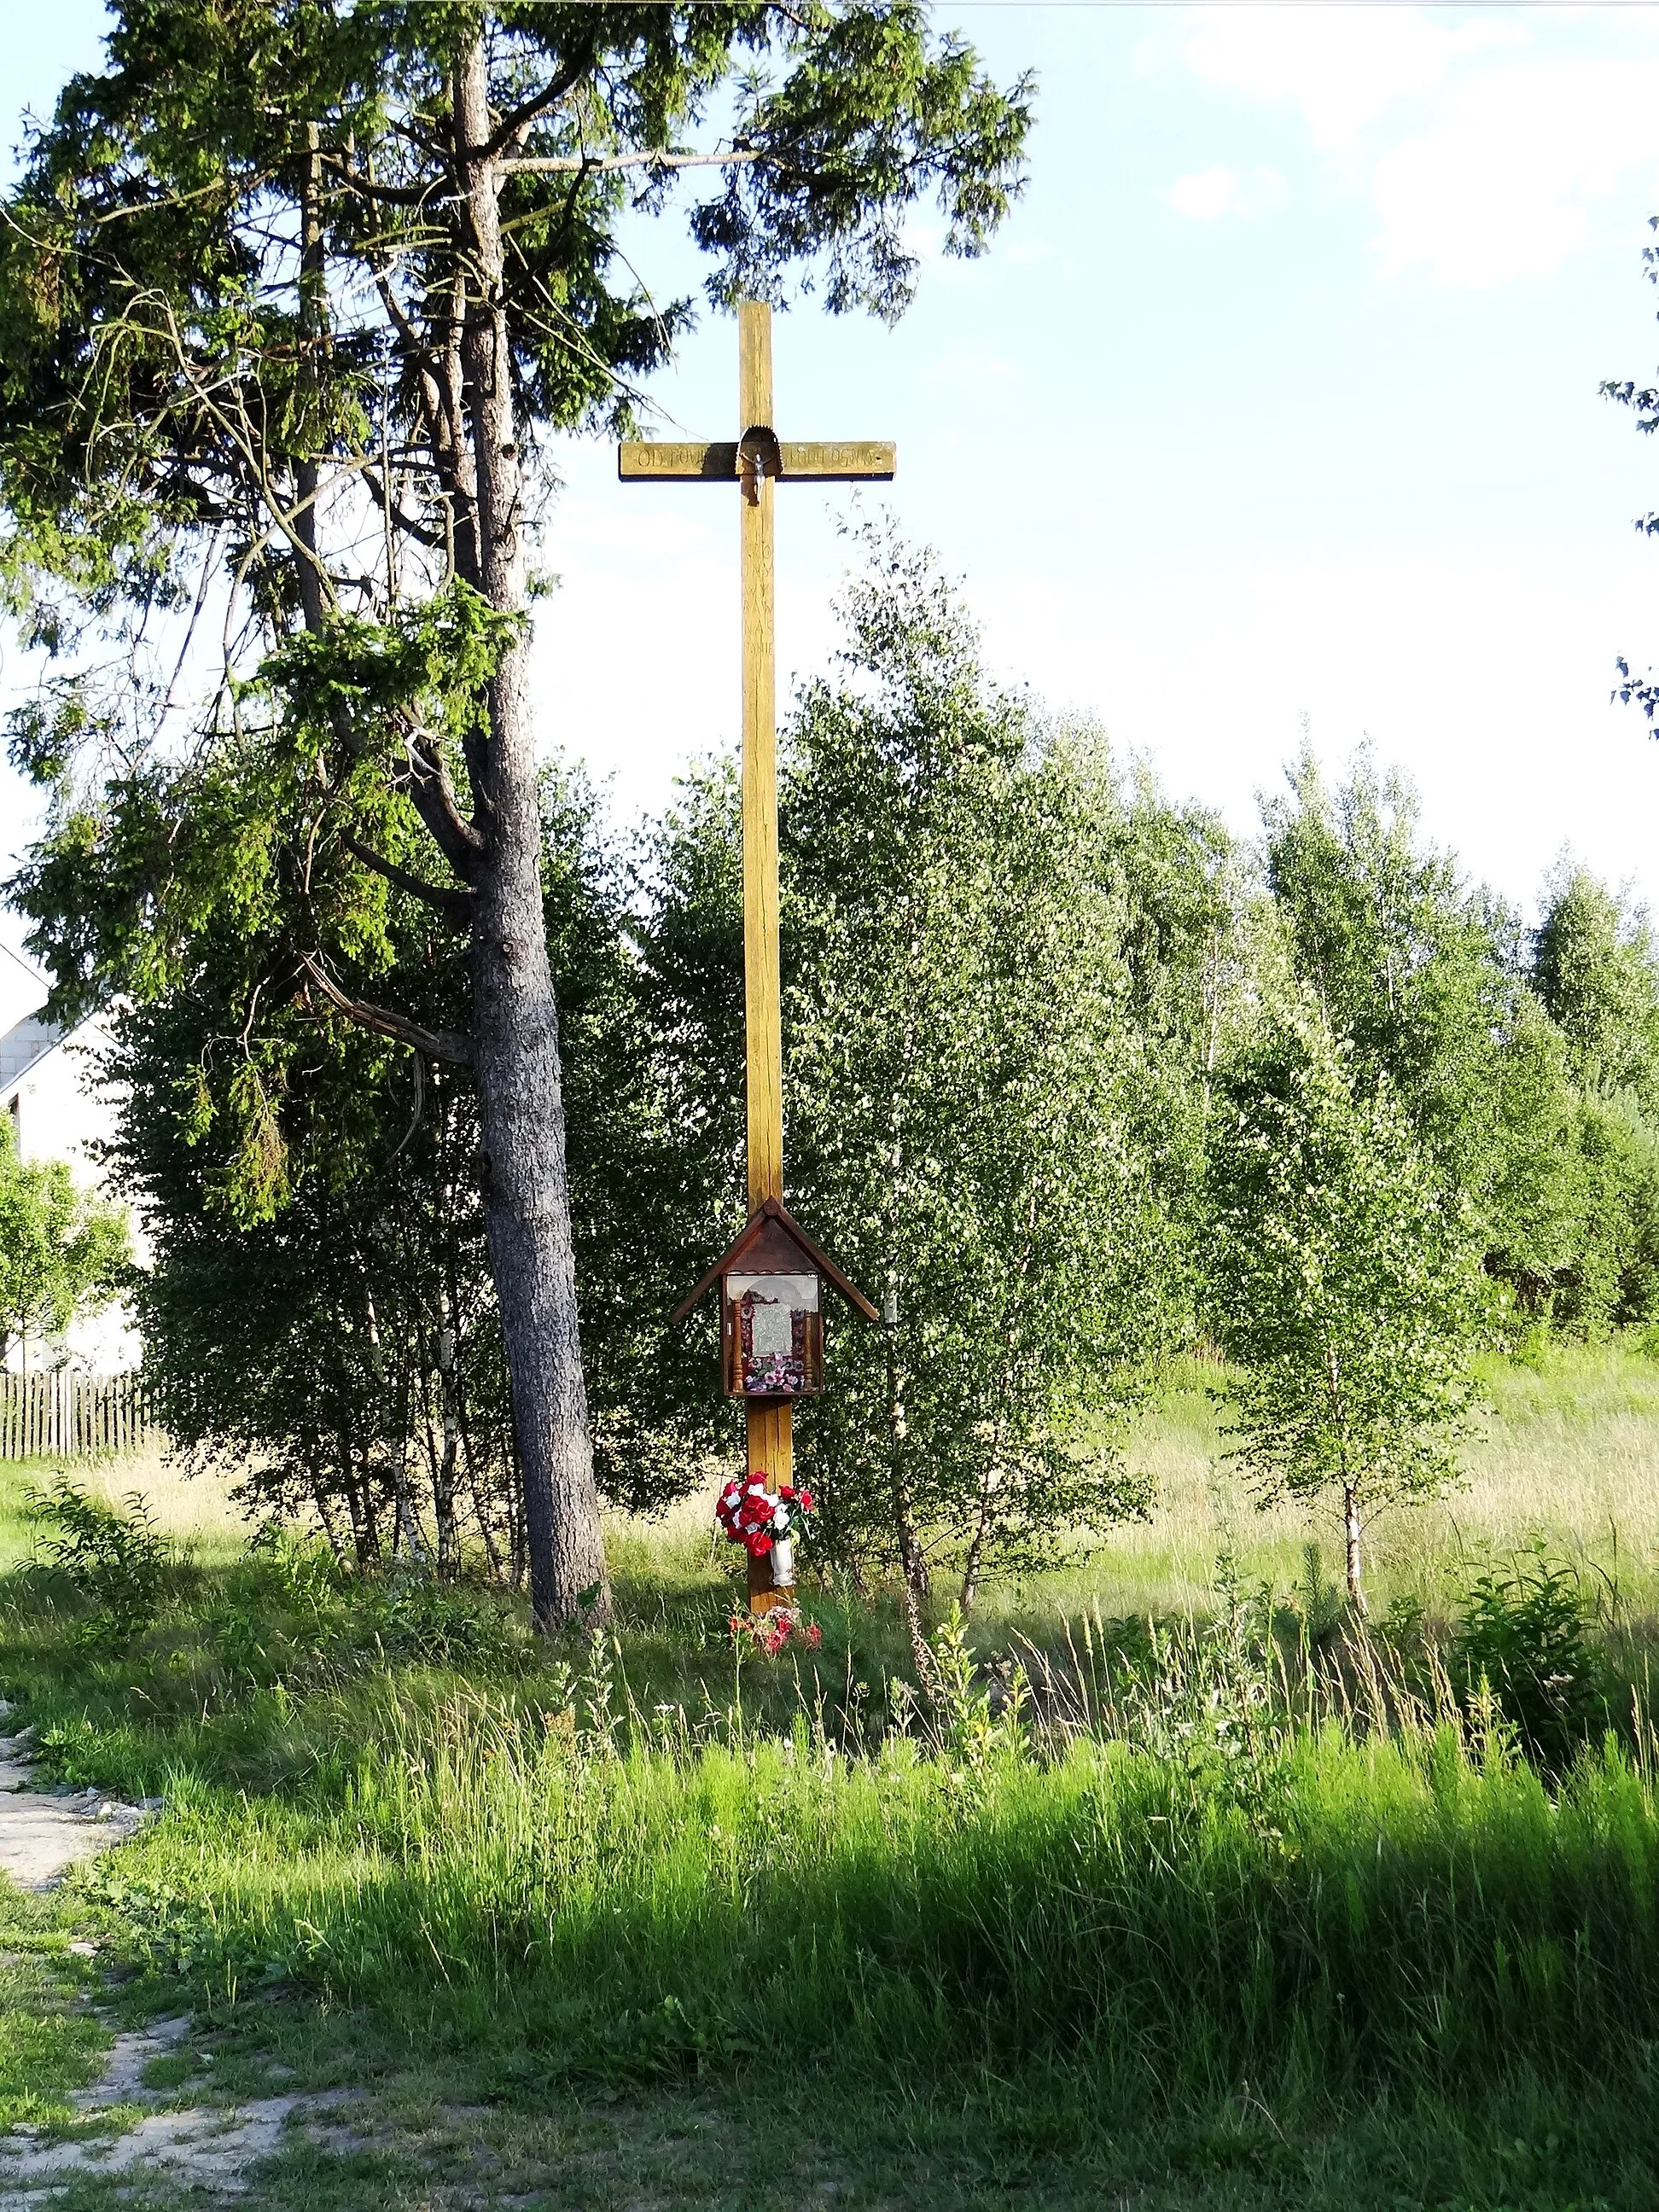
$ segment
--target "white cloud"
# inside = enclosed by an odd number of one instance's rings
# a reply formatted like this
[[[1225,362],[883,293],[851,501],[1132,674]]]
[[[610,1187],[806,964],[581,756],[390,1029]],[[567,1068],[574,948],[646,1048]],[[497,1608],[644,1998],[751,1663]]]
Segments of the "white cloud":
[[[1276,169],[1259,168],[1247,176],[1221,166],[1182,175],[1167,191],[1164,197],[1176,213],[1196,221],[1212,221],[1229,214],[1248,217],[1265,213],[1279,204],[1285,197],[1285,180]]]
[[[1402,100],[1431,94],[1459,61],[1525,41],[1525,27],[1490,19],[1450,26],[1417,9],[1397,7],[1356,9],[1229,9],[1203,18],[1182,43],[1183,58],[1195,76],[1256,100],[1286,101],[1297,105],[1316,145],[1331,151],[1356,145],[1370,125]]]
[[[1598,204],[1616,200],[1643,204],[1659,191],[1659,155],[1651,140],[1651,118],[1659,101],[1659,58],[1563,59],[1540,56],[1479,76],[1453,90],[1432,128],[1388,149],[1375,163],[1370,186],[1380,225],[1376,241],[1378,270],[1385,276],[1422,265],[1441,283],[1470,287],[1553,271],[1592,236]]]
[[[1595,236],[1604,209],[1623,227],[1659,198],[1659,156],[1650,123],[1659,100],[1659,19],[1644,9],[1610,19],[1541,14],[1524,22],[1499,16],[1450,23],[1415,7],[1351,9],[1231,9],[1202,19],[1180,45],[1185,65],[1200,80],[1255,102],[1291,105],[1343,186],[1363,196],[1375,213],[1374,264],[1385,278],[1421,267],[1440,284],[1474,288],[1554,271]],[[1195,216],[1229,211],[1218,168],[1181,179]]]

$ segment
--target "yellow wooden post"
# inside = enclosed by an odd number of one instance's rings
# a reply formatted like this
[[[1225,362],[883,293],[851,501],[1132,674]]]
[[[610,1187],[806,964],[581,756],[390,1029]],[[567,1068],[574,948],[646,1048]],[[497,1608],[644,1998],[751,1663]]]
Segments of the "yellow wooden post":
[[[756,452],[744,466],[740,501],[742,632],[742,810],[748,1199],[751,1214],[767,1198],[783,1198],[781,1006],[776,764],[774,544],[774,477]],[[743,302],[738,308],[740,431],[773,430],[770,310],[765,303]]]
[[[740,488],[743,747],[742,775],[747,1175],[750,1214],[765,1200],[784,1198],[776,768],[774,551],[774,495],[778,474],[802,481],[889,481],[896,465],[894,447],[886,441],[778,441],[774,420],[770,307],[746,301],[738,306],[740,421],[735,443],[623,441],[617,453],[621,481],[738,483]],[[746,1402],[746,1467],[775,1485],[793,1479],[792,1406],[786,1401]],[[774,1588],[770,1555],[749,1559],[749,1600],[755,1612],[793,1602],[793,1587]]]
[[[775,480],[765,441],[750,436],[755,431],[775,432],[769,305],[746,301],[738,307],[742,665],[742,786],[747,1173],[750,1213],[767,1198],[783,1199],[783,1139],[776,763],[774,518]],[[787,1401],[745,1404],[746,1465],[750,1476],[764,1474],[773,1488],[793,1479],[793,1408]],[[793,1586],[774,1585],[771,1556],[749,1557],[748,1586],[750,1610],[763,1611],[793,1599]]]

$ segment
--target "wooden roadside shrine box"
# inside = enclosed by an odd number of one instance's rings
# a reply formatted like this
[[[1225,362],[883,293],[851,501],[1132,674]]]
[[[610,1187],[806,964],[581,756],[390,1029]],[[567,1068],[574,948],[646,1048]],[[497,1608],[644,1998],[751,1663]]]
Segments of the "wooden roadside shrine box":
[[[721,1358],[725,1394],[753,1402],[789,1403],[822,1390],[823,1376],[823,1285],[827,1281],[872,1322],[879,1319],[874,1306],[793,1220],[779,1200],[764,1199],[743,1231],[675,1310],[673,1319],[681,1321],[717,1283],[721,1302]]]

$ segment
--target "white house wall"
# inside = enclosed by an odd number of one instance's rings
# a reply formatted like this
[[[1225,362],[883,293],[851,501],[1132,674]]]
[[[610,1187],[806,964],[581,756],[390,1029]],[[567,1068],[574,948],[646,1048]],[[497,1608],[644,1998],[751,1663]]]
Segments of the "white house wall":
[[[0,1109],[9,1115],[21,1158],[28,1163],[59,1161],[68,1164],[77,1182],[107,1193],[107,1182],[95,1148],[113,1133],[110,1102],[96,1083],[96,1060],[109,1042],[107,1032],[94,1017],[64,1038],[34,1018],[45,992],[45,982],[10,954],[0,963],[0,1018],[11,1012],[14,1018],[0,1032]],[[113,1305],[72,1328],[63,1339],[27,1346],[27,1364],[31,1369],[65,1364],[80,1371],[110,1374],[129,1371],[139,1364],[142,1344],[123,1306]],[[149,1257],[141,1224],[132,1223],[135,1255],[143,1264]],[[14,1344],[6,1364],[15,1372],[22,1365],[23,1351]],[[33,998],[33,1010],[19,1017],[13,1010],[21,997]]]

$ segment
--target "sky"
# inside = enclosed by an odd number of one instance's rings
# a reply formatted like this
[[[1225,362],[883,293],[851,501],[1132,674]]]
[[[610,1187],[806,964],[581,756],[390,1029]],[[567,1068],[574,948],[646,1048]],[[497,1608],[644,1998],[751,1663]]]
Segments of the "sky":
[[[1243,835],[1307,732],[1334,773],[1362,743],[1416,783],[1427,831],[1479,879],[1526,909],[1565,851],[1659,908],[1659,754],[1636,710],[1611,703],[1617,656],[1659,663],[1659,544],[1632,526],[1659,498],[1659,447],[1597,392],[1604,377],[1659,382],[1659,301],[1640,258],[1659,200],[1659,8],[1109,7],[959,1],[934,13],[969,36],[1004,82],[1029,67],[1038,79],[1029,190],[983,260],[946,261],[927,210],[915,226],[923,264],[915,305],[896,329],[800,302],[775,327],[777,419],[781,436],[896,438],[899,472],[890,488],[782,488],[777,529],[781,689],[824,667],[837,642],[833,602],[850,558],[847,520],[887,512],[960,580],[996,676],[1103,723],[1123,759],[1144,759],[1171,796],[1214,805]],[[567,445],[544,560],[561,582],[538,611],[536,704],[543,743],[586,761],[622,816],[665,804],[686,762],[734,738],[738,720],[737,496],[722,487],[618,484],[610,446]],[[737,425],[734,325],[708,312],[653,391],[660,435],[731,437]],[[101,7],[59,0],[8,22],[9,96],[40,113],[68,70],[96,64]],[[659,295],[696,289],[695,258],[672,217],[629,238],[640,276]],[[0,782],[0,863],[27,837],[27,794]],[[0,659],[0,694],[27,674],[10,648]]]

